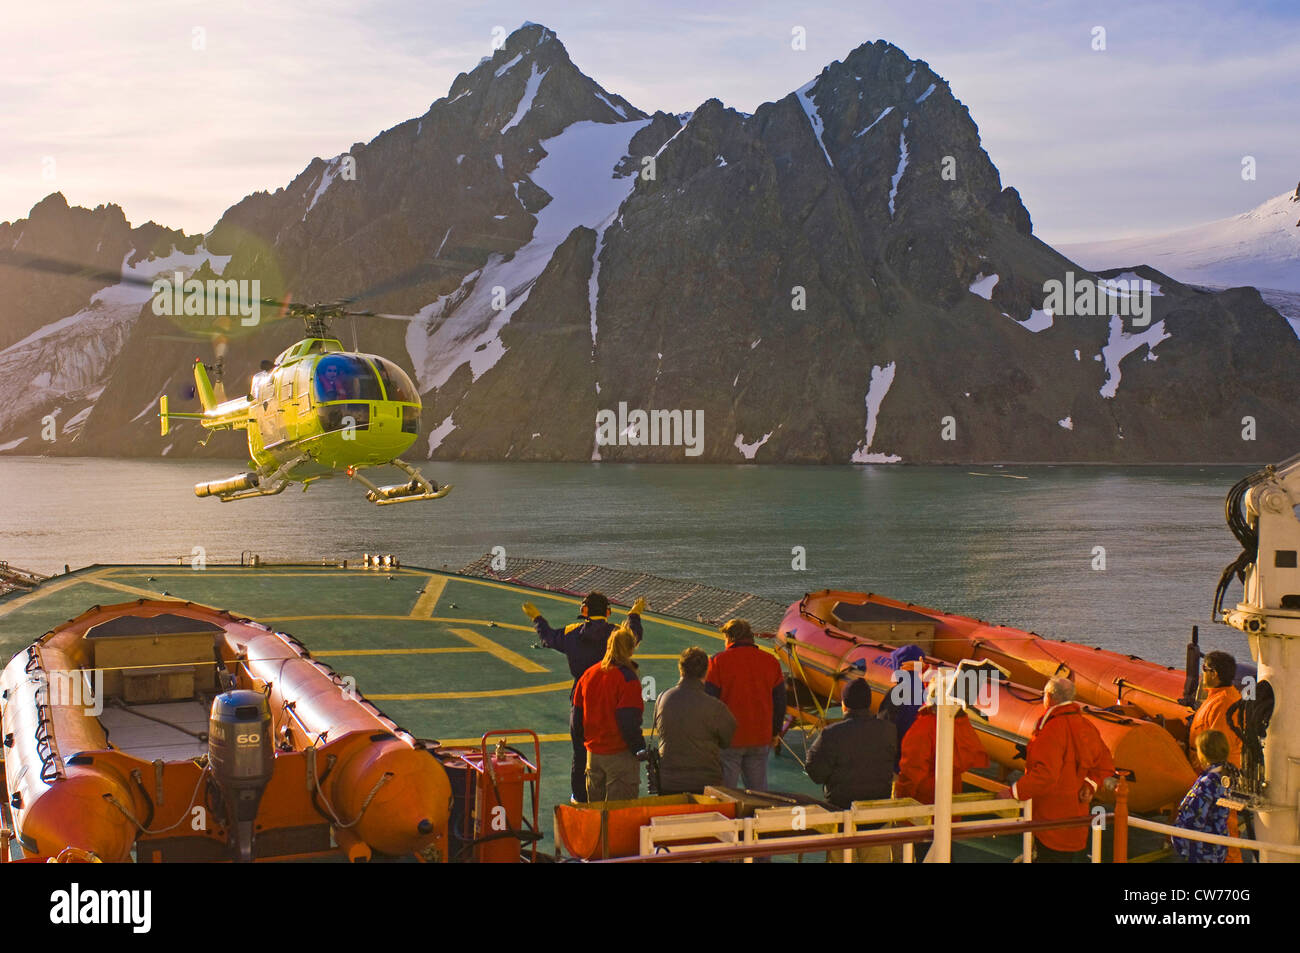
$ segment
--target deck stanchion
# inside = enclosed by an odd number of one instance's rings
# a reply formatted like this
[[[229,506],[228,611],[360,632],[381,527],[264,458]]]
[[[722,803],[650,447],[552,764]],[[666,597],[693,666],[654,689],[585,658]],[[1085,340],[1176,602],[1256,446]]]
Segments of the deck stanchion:
[[[1034,834],[1030,831],[1026,831],[1022,837],[1022,863],[1033,863]],[[1026,821],[1032,820],[1032,801],[1024,802],[1023,812],[1023,816]]]
[[[1116,791],[1116,801],[1114,814],[1113,863],[1128,863],[1128,786],[1126,773],[1120,770]]]
[[[937,718],[936,733],[936,753],[934,835],[931,853],[925,860],[935,863],[949,863],[951,859],[952,836],[953,756],[956,711],[957,707],[952,696],[953,681],[946,672],[938,672],[935,676],[935,701]]]

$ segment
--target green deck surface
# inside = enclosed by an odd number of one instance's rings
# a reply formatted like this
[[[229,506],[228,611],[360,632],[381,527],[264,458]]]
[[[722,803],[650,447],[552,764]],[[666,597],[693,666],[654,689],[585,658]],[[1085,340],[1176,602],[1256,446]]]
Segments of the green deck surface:
[[[451,745],[476,744],[483,731],[528,728],[542,736],[541,824],[548,836],[541,849],[554,852],[551,836],[553,806],[569,798],[568,669],[564,655],[541,647],[520,605],[533,601],[553,626],[577,619],[579,599],[455,574],[404,567],[393,571],[307,566],[213,566],[200,570],[174,566],[94,566],[51,579],[34,591],[0,600],[0,652],[6,660],[45,633],[94,606],[169,596],[231,611],[295,636],[318,658],[355,680],[356,688],[407,731]],[[677,683],[676,657],[682,649],[697,644],[711,654],[722,647],[723,639],[714,629],[648,612],[644,618],[645,634],[638,657],[642,676],[651,676],[660,692]],[[789,751],[769,766],[770,788],[821,796]],[[956,843],[955,860],[1006,860],[1019,853],[1018,839]],[[802,732],[792,730],[786,741],[801,759],[806,749]],[[647,702],[646,725],[653,706]]]

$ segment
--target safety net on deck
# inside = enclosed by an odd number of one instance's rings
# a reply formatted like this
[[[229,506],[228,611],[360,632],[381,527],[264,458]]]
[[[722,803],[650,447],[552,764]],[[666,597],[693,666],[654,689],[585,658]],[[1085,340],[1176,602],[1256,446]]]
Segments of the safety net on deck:
[[[774,632],[786,612],[787,604],[743,592],[656,576],[648,573],[613,569],[598,566],[562,563],[544,559],[493,556],[485,554],[462,569],[462,574],[509,582],[580,597],[591,591],[602,591],[613,603],[628,606],[638,597],[645,598],[650,611],[709,625],[718,625],[731,618],[746,618],[757,632]],[[493,569],[494,559],[498,566],[505,568]]]
[[[41,583],[47,577],[10,566],[6,561],[0,561],[0,597],[13,592],[23,592],[31,590]]]

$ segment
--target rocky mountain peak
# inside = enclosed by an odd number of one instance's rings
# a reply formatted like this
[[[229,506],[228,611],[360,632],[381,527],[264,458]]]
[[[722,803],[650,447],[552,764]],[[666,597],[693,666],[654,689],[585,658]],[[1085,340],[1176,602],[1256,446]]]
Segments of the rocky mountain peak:
[[[576,121],[620,122],[647,118],[645,114],[621,97],[604,89],[576,66],[555,34],[544,26],[528,23],[509,35],[501,47],[472,70],[458,75],[447,95],[430,109],[457,107],[457,115],[472,116],[481,137],[500,135],[532,141],[553,136]]]
[[[408,318],[356,323],[360,349],[392,356],[412,369],[423,398],[421,438],[411,453],[443,459],[870,463],[895,461],[1256,459],[1289,451],[1297,438],[1295,363],[1299,333],[1248,289],[1209,295],[1150,270],[1115,272],[1153,285],[1145,321],[1048,311],[1046,288],[1090,275],[1033,236],[1030,214],[985,153],[972,114],[927,63],[882,40],[861,45],[789,94],[746,115],[710,97],[691,113],[648,115],[582,73],[552,30],[528,22],[466,73],[429,110],[331,158],[315,158],[286,186],[248,196],[227,211],[200,249],[152,223],[132,231],[115,208],[69,209],[62,195],[49,196],[27,220],[0,226],[0,249],[20,243],[62,258],[117,266],[173,244],[177,267],[203,268],[209,250],[222,277],[260,279],[262,294],[318,302],[358,296],[360,306]],[[0,356],[0,446],[37,445],[30,422],[63,407],[82,434],[51,452],[231,455],[239,446],[219,439],[200,450],[182,429],[162,442],[150,414],[162,390],[180,396],[193,350],[134,298],[116,292],[87,308],[92,289],[59,299],[46,283],[0,271],[0,332],[37,320],[48,349],[19,344]],[[686,457],[680,439],[623,432],[615,445],[592,434],[597,415],[622,409],[703,420],[701,438]],[[270,322],[228,343],[227,381],[241,380],[300,333],[294,322]],[[1239,420],[1247,413],[1259,420],[1261,443],[1241,446]],[[1294,199],[1286,192],[1261,209],[1290,223]],[[937,425],[952,419],[956,440]]]

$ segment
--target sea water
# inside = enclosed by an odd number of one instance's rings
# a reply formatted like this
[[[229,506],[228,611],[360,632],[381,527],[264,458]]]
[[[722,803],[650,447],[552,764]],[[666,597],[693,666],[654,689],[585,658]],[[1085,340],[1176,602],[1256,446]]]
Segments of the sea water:
[[[456,487],[445,500],[378,507],[365,501],[362,487],[339,478],[270,497],[227,503],[194,497],[193,484],[239,472],[237,461],[177,461],[0,457],[0,560],[46,574],[96,563],[184,563],[201,550],[206,563],[237,562],[244,551],[270,561],[357,560],[362,552],[395,553],[405,565],[457,569],[499,546],[505,554],[638,570],[791,600],[825,586],[864,590],[1178,665],[1192,625],[1200,624],[1202,645],[1248,657],[1243,636],[1208,620],[1215,583],[1239,548],[1223,521],[1223,496],[1248,469],[1227,467],[969,466],[779,466],[425,463],[425,475]]]

